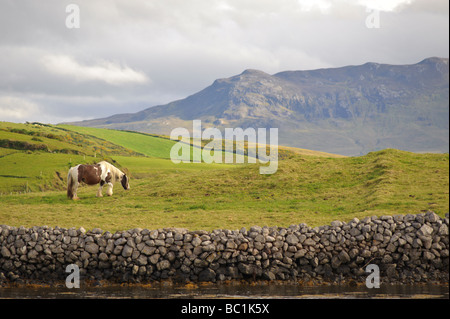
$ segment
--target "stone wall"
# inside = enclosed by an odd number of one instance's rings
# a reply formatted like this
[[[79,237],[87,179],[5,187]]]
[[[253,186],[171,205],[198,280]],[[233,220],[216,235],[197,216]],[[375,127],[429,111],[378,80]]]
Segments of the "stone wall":
[[[368,264],[377,264],[380,269],[382,282],[448,282],[449,272],[449,217],[442,218],[431,211],[425,214],[373,217],[347,222],[335,221],[328,225],[312,228],[305,224],[293,225],[287,228],[254,226],[247,230],[243,228],[239,230],[189,231],[185,229],[160,229],[156,230],[136,229],[111,233],[96,229],[88,231],[82,228],[77,229],[51,228],[46,226],[29,228],[0,225],[0,283],[36,281],[49,283],[65,279],[68,274],[65,270],[68,264],[78,264],[82,280],[104,280],[114,282],[144,282],[170,279],[178,282],[195,281],[208,281],[217,282],[236,279],[261,280],[283,280],[325,282],[339,282],[347,280],[364,281],[366,277],[365,268]]]

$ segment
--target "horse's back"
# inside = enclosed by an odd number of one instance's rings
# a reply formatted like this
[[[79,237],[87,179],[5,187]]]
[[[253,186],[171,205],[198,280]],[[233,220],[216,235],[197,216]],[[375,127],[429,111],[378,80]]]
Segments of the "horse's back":
[[[73,168],[76,172],[78,182],[83,182],[89,185],[92,185],[100,183],[101,179],[102,170],[100,165],[98,164],[90,165],[80,164]]]

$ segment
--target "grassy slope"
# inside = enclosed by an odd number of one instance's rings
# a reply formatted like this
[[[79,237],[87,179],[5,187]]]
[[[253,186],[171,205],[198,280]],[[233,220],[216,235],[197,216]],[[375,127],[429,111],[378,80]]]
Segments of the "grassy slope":
[[[70,125],[59,125],[57,126],[91,136],[95,136],[143,154],[149,156],[170,159],[170,149],[176,142],[172,140],[135,132],[130,132],[96,128],[72,126]]]
[[[417,213],[431,209],[441,215],[448,213],[449,159],[448,154],[417,154],[393,150],[385,150],[360,157],[346,158],[322,158],[310,156],[294,156],[280,161],[277,173],[272,175],[260,175],[258,165],[240,165],[173,164],[170,160],[156,158],[112,156],[132,173],[131,190],[127,192],[116,185],[114,197],[95,198],[96,187],[82,187],[79,193],[82,200],[78,202],[67,201],[63,191],[52,191],[0,197],[1,205],[0,224],[33,226],[45,224],[49,226],[99,228],[112,231],[139,227],[143,228],[184,227],[191,229],[239,228],[253,225],[286,226],[305,222],[312,226],[325,224],[337,219],[344,220],[375,215]]]
[[[88,156],[69,154],[56,154],[44,152],[29,152],[18,151],[0,158],[0,194],[15,192],[33,192],[38,191],[53,190],[57,189],[62,190],[65,186],[68,169],[76,163],[92,163],[96,161],[96,158]]]
[[[83,127],[68,125],[60,125],[56,126],[59,127],[80,133],[101,138],[124,147],[149,156],[163,158],[170,158],[170,150],[176,142],[166,137],[162,137],[154,135],[143,133],[97,128],[87,127]],[[316,151],[291,147],[279,146],[279,152],[281,156],[289,156],[294,154],[315,156],[320,157],[343,157],[345,156]],[[209,142],[210,141],[202,141],[202,147]],[[223,142],[222,148],[224,151],[225,145]]]
[[[49,226],[99,228],[112,231],[139,227],[143,228],[184,227],[191,229],[238,228],[254,225],[283,226],[304,222],[314,226],[325,224],[335,219],[346,220],[374,215],[417,213],[430,209],[442,215],[448,212],[449,154],[417,154],[393,150],[374,152],[362,157],[340,158],[309,156],[293,153],[280,161],[277,173],[272,175],[259,175],[259,165],[236,165],[193,163],[174,164],[164,157],[173,141],[136,133],[76,128],[76,132],[67,127],[32,127],[14,123],[19,129],[36,130],[45,135],[50,132],[71,138],[46,140],[40,135],[41,143],[56,141],[61,145],[52,144],[51,148],[85,150],[88,155],[24,151],[0,148],[0,192],[12,190],[26,190],[27,185],[31,193],[17,195],[0,195],[0,224],[33,226],[45,224]],[[78,193],[83,200],[76,202],[67,200],[64,191],[66,174],[69,167],[78,163],[89,163],[101,160],[100,156],[92,157],[100,149],[109,160],[115,160],[117,165],[130,172],[132,189],[126,193],[117,183],[114,197],[95,198],[96,186],[83,186]],[[31,140],[29,135],[0,130],[4,137]],[[150,157],[129,157],[131,146],[135,152],[146,154],[158,154],[164,158]],[[1,123],[0,129],[12,124]]]
[[[80,163],[93,163],[103,159],[110,159],[110,155],[119,155],[126,156],[139,154],[134,151],[96,137],[89,136],[53,126],[0,122],[0,140],[24,143],[20,146],[26,145],[25,149],[5,148],[0,147],[0,193],[39,191],[60,189],[64,189],[67,172],[70,167]],[[42,151],[35,151],[27,149],[27,147],[44,146]]]
[[[34,145],[44,145],[46,151],[54,152],[58,153],[75,154],[96,155],[100,156],[109,154],[133,156],[139,154],[133,150],[95,136],[90,136],[85,134],[81,134],[73,130],[69,130],[62,127],[36,124],[22,124],[6,122],[0,122],[0,140],[7,140],[25,142]]]
[[[98,137],[147,156],[165,159],[170,159],[170,153],[171,149],[177,142],[166,137],[136,132],[114,130],[88,127],[82,127],[67,125],[58,125],[58,127],[78,132],[79,133],[88,135]],[[191,146],[189,158],[192,160],[192,148]]]

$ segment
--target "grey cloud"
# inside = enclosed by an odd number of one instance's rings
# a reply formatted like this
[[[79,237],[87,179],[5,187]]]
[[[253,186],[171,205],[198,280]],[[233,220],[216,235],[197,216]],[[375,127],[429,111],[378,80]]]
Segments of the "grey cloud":
[[[429,56],[448,56],[448,0],[398,0],[399,5],[390,11],[380,12],[381,28],[369,30],[365,25],[367,0],[312,1],[306,0],[211,0],[197,1],[175,0],[153,1],[91,1],[83,0],[67,1],[49,0],[41,1],[23,0],[1,2],[0,19],[0,98],[14,97],[21,106],[21,113],[15,113],[18,121],[37,110],[33,116],[59,121],[106,116],[116,113],[133,112],[154,105],[166,103],[192,94],[210,84],[216,79],[231,76],[251,67],[270,73],[287,70],[310,69],[364,63],[368,61],[387,63],[415,63]],[[81,29],[67,29],[65,6],[74,2],[80,6]],[[11,103],[2,107],[0,102],[0,121],[11,113]],[[36,107],[27,109],[24,105]]]

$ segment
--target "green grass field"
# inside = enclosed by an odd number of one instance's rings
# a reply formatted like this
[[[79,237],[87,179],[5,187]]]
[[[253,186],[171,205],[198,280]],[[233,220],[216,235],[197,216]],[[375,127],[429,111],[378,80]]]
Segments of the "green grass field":
[[[138,227],[152,229],[170,227],[183,227],[191,230],[234,229],[255,225],[266,226],[288,226],[292,224],[306,223],[311,226],[323,225],[337,219],[345,221],[375,215],[414,214],[431,210],[442,216],[449,211],[449,154],[419,154],[388,149],[358,157],[326,157],[327,154],[309,155],[293,152],[279,161],[277,173],[270,175],[260,175],[258,164],[221,164],[187,163],[175,164],[163,156],[169,140],[130,132],[104,132],[94,137],[95,129],[77,128],[70,132],[69,127],[63,127],[65,134],[81,134],[87,144],[104,138],[105,144],[102,157],[91,152],[87,154],[72,154],[0,148],[0,224],[30,227],[36,225],[95,228],[112,231],[129,229]],[[131,189],[125,192],[117,183],[113,197],[95,198],[97,186],[84,186],[79,189],[80,201],[69,201],[65,194],[65,179],[69,167],[79,163],[93,163],[104,158],[114,161],[115,165],[129,172]],[[158,156],[130,156],[129,151],[142,154],[161,152]],[[147,139],[128,145],[126,140]],[[42,127],[42,131],[55,129],[51,127]],[[122,148],[111,147],[109,143],[116,144]],[[2,122],[0,128],[8,126]],[[156,140],[165,142],[152,144]]]
[[[68,125],[57,125],[60,127],[90,136],[94,136],[135,151],[148,156],[169,159],[170,157],[170,150],[176,142],[166,138],[163,138],[141,133],[112,130],[86,127],[80,127]]]

